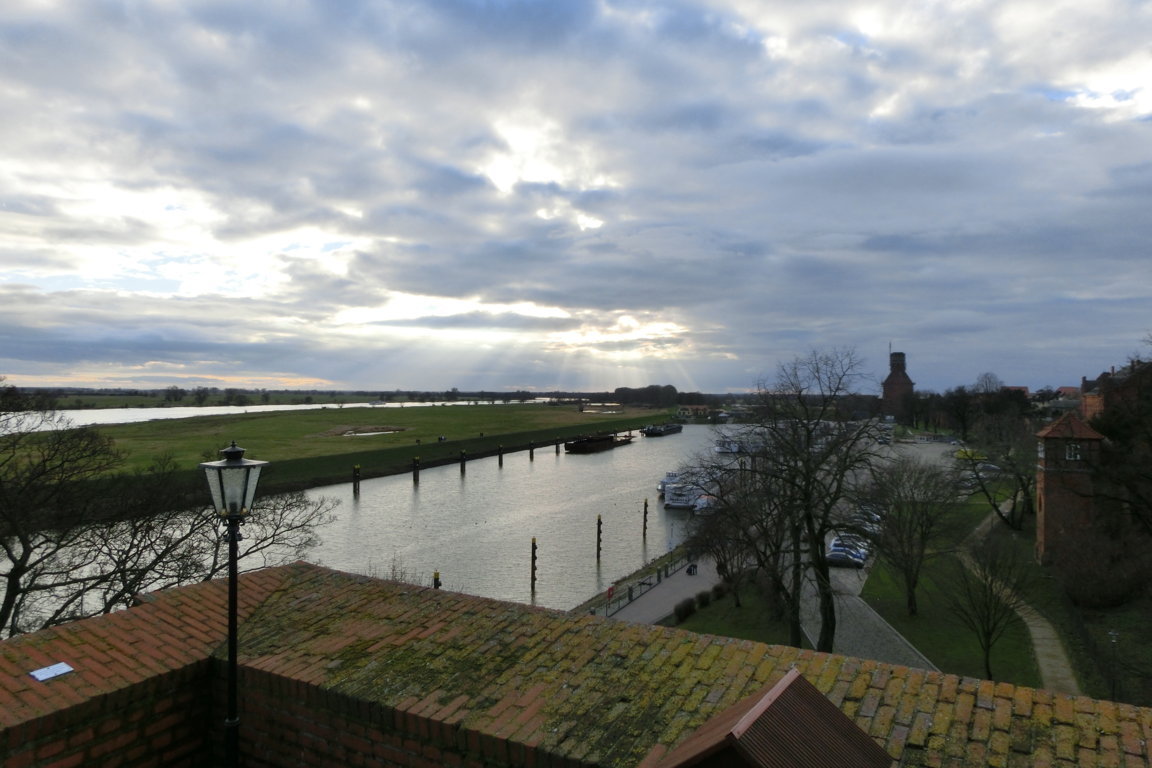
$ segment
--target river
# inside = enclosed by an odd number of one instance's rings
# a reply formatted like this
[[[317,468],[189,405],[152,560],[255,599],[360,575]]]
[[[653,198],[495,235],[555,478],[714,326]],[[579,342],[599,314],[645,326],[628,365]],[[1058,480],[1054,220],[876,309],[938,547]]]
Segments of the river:
[[[656,438],[636,437],[632,444],[596,454],[556,454],[552,447],[537,449],[531,462],[527,451],[505,454],[502,467],[497,457],[469,461],[463,474],[457,465],[422,470],[418,485],[409,474],[362,481],[359,497],[354,496],[350,483],[314,489],[308,494],[341,500],[336,521],[321,531],[324,542],[307,556],[310,561],[347,571],[388,578],[396,576],[415,583],[430,584],[434,571],[439,571],[444,588],[471,594],[565,610],[571,609],[681,542],[691,515],[685,510],[664,510],[655,486],[667,471],[676,470],[698,454],[710,451],[714,436],[710,426],[689,426],[682,433]],[[538,540],[536,593],[531,590],[531,538]],[[596,561],[597,514],[602,518],[601,562]],[[643,531],[645,498],[648,502],[647,536]]]
[[[337,404],[327,403],[284,405],[208,406],[177,406],[159,407],[59,410],[55,412],[64,418],[71,427],[128,423],[136,423],[153,420],[186,418],[200,416],[235,415],[251,413],[302,410],[352,408],[364,407],[391,408],[469,405],[478,404],[474,401],[453,401],[421,402],[368,402]],[[549,398],[542,398],[532,402],[550,402]],[[55,424],[47,424],[44,428],[55,428]],[[521,402],[513,400],[511,405]]]

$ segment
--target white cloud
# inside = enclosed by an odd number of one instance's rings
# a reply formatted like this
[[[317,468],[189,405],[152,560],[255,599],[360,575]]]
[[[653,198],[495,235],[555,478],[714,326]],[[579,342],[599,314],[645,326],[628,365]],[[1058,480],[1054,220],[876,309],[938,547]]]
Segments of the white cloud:
[[[594,1],[429,4],[396,0],[239,6],[194,0],[134,5],[16,2],[0,21],[0,317],[0,373],[19,383],[147,381],[198,375],[264,382],[329,380],[332,386],[610,387],[654,382],[715,391],[748,387],[782,360],[816,346],[855,344],[881,373],[889,339],[908,353],[910,371],[922,387],[954,387],[991,368],[1010,383],[1061,385],[1126,358],[1147,332],[1146,211],[1152,199],[1151,9],[1145,2],[873,2],[818,0],[784,7],[743,0],[625,4]]]

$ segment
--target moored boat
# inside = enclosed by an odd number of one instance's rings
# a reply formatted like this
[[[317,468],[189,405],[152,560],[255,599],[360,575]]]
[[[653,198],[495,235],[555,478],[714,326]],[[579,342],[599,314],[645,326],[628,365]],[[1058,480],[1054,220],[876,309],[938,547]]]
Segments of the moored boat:
[[[658,425],[647,425],[639,431],[646,437],[655,437],[678,433],[683,430],[683,426],[678,423],[670,423],[672,422]]]
[[[695,502],[699,494],[699,490],[692,486],[680,483],[666,485],[664,497],[664,508],[692,509]]]
[[[659,481],[657,485],[658,494],[663,495],[669,485],[678,483],[680,479],[680,473],[675,471],[670,471],[665,474],[664,478]]]
[[[626,435],[608,434],[581,436],[564,443],[565,451],[569,453],[593,453],[611,449],[623,445],[629,444],[634,436],[630,433]]]

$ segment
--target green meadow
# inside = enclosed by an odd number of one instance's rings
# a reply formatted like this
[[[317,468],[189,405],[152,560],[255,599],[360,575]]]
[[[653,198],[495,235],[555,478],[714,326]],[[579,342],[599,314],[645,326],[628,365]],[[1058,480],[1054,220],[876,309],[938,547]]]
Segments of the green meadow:
[[[574,405],[510,404],[394,407],[331,407],[308,410],[195,417],[99,427],[125,455],[127,471],[143,470],[161,457],[171,457],[181,469],[192,471],[200,461],[219,459],[219,450],[234,440],[247,451],[246,457],[272,462],[260,483],[265,491],[294,489],[351,480],[353,466],[360,465],[362,478],[409,471],[417,457],[423,467],[458,461],[463,450],[468,458],[527,448],[531,444],[552,450],[555,443],[588,432],[625,431],[670,417],[667,411],[620,407],[588,408],[582,412]]]

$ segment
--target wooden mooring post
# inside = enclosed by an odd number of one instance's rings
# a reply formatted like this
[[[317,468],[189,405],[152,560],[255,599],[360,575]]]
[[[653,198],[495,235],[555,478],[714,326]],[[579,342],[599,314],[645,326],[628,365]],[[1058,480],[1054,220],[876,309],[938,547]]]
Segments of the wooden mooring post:
[[[649,503],[647,498],[645,498],[643,506],[643,517],[642,538],[646,539],[648,521]]]
[[[352,483],[353,481],[353,493],[354,497],[358,497],[360,493],[361,465],[357,464],[353,467]]]
[[[534,594],[536,590],[537,572],[537,541],[536,537],[532,537],[531,542],[531,572],[530,576],[531,592]]]
[[[414,456],[412,460],[412,466],[413,480],[414,484],[419,484],[420,463],[420,459],[418,456]]]
[[[598,564],[601,560],[602,540],[602,516],[598,514],[597,519],[596,548],[596,558]]]

